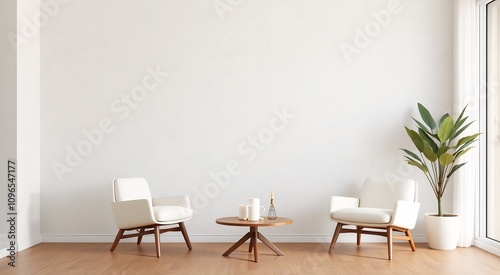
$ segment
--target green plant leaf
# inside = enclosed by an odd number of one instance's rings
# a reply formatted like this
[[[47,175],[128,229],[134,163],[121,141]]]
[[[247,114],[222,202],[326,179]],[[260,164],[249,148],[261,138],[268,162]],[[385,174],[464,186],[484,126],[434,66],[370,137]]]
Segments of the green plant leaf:
[[[462,118],[468,105],[466,105],[456,120],[456,127],[455,127],[456,129],[460,128],[461,125],[466,121],[468,117],[465,117],[463,120]]]
[[[410,156],[415,159],[421,162],[422,162],[422,161],[417,154],[414,153],[406,149],[400,149],[402,150]]]
[[[461,147],[456,150],[456,151],[460,151],[465,149],[473,143],[477,141],[479,139],[473,139],[475,140],[471,140],[462,145]]]
[[[455,130],[453,134],[451,135],[450,140],[452,140],[456,138],[458,136],[474,122],[471,122],[459,129],[457,128],[460,126],[455,125]]]
[[[406,162],[410,165],[416,166],[418,168],[424,172],[427,173],[428,171],[427,167],[426,167],[419,163],[415,161],[409,160]]]
[[[468,147],[470,148],[466,148],[465,150],[462,150],[455,152],[454,157],[455,155],[455,159],[457,159],[463,155],[472,148],[474,147]]]
[[[436,161],[438,157],[431,147],[431,146],[426,143],[424,147],[423,153],[429,161],[433,162]]]
[[[405,156],[403,157],[407,160],[405,161],[418,161],[414,159],[409,156]]]
[[[463,119],[460,117],[456,120],[455,125],[455,129],[459,129],[468,118],[468,117],[463,118]]]
[[[444,146],[439,147],[436,153],[439,158],[443,153],[447,152],[450,148],[451,147],[447,146],[443,145]]]
[[[434,141],[428,134],[428,133],[422,130],[423,129],[418,129],[418,132],[419,134],[422,138],[424,142],[430,145],[434,152],[436,152],[438,150],[438,146],[437,145]]]
[[[439,128],[444,120],[445,119],[450,115],[447,113],[443,115],[440,119],[438,123],[438,126]]]
[[[444,166],[448,165],[452,163],[453,163],[454,159],[453,155],[452,155],[448,153],[443,153],[439,158],[439,163]]]
[[[454,128],[453,127],[453,120],[452,118],[448,116],[448,117],[444,119],[438,130],[438,136],[441,143],[445,143],[450,137],[453,132]]]
[[[418,133],[413,130],[409,129],[410,128],[405,127],[407,133],[412,141],[416,147],[420,152],[423,152],[424,147],[424,143],[422,139]]]
[[[474,134],[469,136],[463,137],[458,141],[456,146],[459,147],[464,144],[475,139],[476,138],[481,134],[479,133]]]
[[[452,174],[460,168],[466,164],[467,163],[460,163],[462,164],[454,165],[449,173],[448,172],[447,178],[451,177]]]
[[[428,110],[422,105],[423,104],[418,103],[418,108],[420,115],[427,126],[429,126],[429,127],[432,132],[435,128],[436,130],[436,125],[435,121]]]
[[[428,129],[428,127],[426,125],[412,117],[412,118],[417,125],[419,129],[421,129],[426,132],[428,133],[432,133],[432,131]]]

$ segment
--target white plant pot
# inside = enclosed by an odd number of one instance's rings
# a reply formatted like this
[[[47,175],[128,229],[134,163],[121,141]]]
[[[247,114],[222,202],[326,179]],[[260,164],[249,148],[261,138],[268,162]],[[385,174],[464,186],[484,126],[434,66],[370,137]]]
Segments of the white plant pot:
[[[442,217],[438,216],[435,214],[425,214],[424,219],[428,244],[431,249],[444,250],[452,250],[456,248],[458,241],[459,228],[460,218],[458,215],[450,214],[446,214]]]

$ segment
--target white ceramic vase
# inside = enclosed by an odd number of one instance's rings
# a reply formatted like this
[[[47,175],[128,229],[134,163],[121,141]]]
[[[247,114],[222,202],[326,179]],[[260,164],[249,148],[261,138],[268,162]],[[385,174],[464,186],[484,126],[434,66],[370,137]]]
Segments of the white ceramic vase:
[[[456,248],[458,241],[459,228],[460,218],[458,215],[450,214],[445,214],[441,217],[434,214],[425,214],[424,219],[428,244],[431,249],[444,250],[452,250]]]

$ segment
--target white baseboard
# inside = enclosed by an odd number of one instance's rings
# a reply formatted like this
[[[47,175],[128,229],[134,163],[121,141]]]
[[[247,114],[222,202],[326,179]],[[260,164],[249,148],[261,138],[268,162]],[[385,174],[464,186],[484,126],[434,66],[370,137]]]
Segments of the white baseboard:
[[[116,235],[106,234],[46,234],[19,242],[18,252],[41,243],[112,243]],[[331,239],[332,235],[300,235],[296,234],[280,235],[266,234],[267,238],[276,243],[313,243],[324,244],[327,249]],[[228,235],[202,234],[188,234],[192,243],[233,243],[241,237],[241,235],[232,234]],[[168,233],[161,236],[162,242],[183,243],[184,239],[180,233]],[[495,247],[476,239],[474,245],[493,254],[500,256],[500,250]],[[362,235],[362,242],[371,243],[383,243],[387,240],[383,237],[367,235]],[[341,234],[338,239],[338,243],[355,243],[355,234]],[[422,243],[427,242],[425,234],[417,234],[413,235],[415,243]],[[8,256],[7,249],[7,244],[0,244],[0,258]],[[148,243],[154,243],[154,237],[149,235],[143,237],[143,242]],[[134,238],[120,240],[123,242],[133,243],[137,240]],[[393,240],[396,242],[407,242],[400,240]]]
[[[18,243],[17,252],[24,250],[38,244],[42,242],[42,238],[41,236],[37,236],[26,240],[20,241]],[[7,249],[9,245],[10,244],[5,243],[4,244],[0,244],[0,258],[2,258],[8,256],[8,252]]]
[[[42,241],[42,236],[37,236],[26,240],[20,241],[18,244],[18,251],[21,251],[36,245],[41,243]]]
[[[476,239],[474,241],[474,246],[475,246],[495,255],[500,256],[500,249],[498,246],[498,244],[494,245],[491,244],[494,242],[490,240]]]
[[[111,243],[114,241],[115,235],[103,234],[87,235],[71,234],[44,234],[42,237],[42,243]],[[332,236],[330,235],[280,235],[266,234],[267,238],[274,242],[307,243],[330,243]],[[232,243],[242,237],[242,235],[226,235],[188,234],[192,243]],[[162,242],[184,242],[183,236],[179,233],[168,233],[160,235]],[[375,236],[365,235],[361,238],[363,242],[386,242],[386,238]],[[347,235],[340,235],[338,241],[340,243],[354,243],[356,240],[353,234]],[[425,235],[413,235],[415,242],[426,242],[426,238]],[[153,243],[154,239],[152,235],[148,235],[143,237],[143,242],[149,242]],[[121,242],[130,242],[132,243],[136,241],[134,238],[121,240]],[[405,242],[407,241],[393,240],[396,242]]]
[[[20,251],[41,243],[112,243],[116,235],[106,234],[45,234],[20,242],[17,250]],[[280,243],[288,242],[289,243],[312,243],[329,244],[332,237],[331,235],[295,235],[291,234],[285,235],[280,235],[266,234],[266,237],[273,242]],[[192,243],[233,243],[243,236],[241,235],[232,234],[230,235],[199,234],[188,234]],[[184,239],[180,233],[172,233],[162,234],[161,238],[161,242],[183,243]],[[362,242],[382,243],[386,242],[386,238],[377,236],[363,235]],[[338,243],[355,243],[355,237],[353,234],[345,235],[339,235]],[[415,242],[426,242],[426,235],[413,235]],[[154,243],[154,237],[149,235],[143,237],[143,242],[148,243]],[[0,247],[0,257],[5,257],[8,255],[6,247]],[[132,243],[137,242],[135,238],[121,240],[121,242],[127,242]],[[396,242],[405,242],[407,241],[393,240]]]
[[[43,235],[20,242],[17,250],[20,251],[41,243],[112,243],[116,235],[104,234],[43,234]],[[324,245],[327,250],[332,237],[331,235],[295,235],[291,234],[285,235],[280,235],[266,234],[267,238],[276,243],[284,242],[293,243],[316,243]],[[233,243],[237,240],[243,236],[241,235],[232,234],[230,235],[199,234],[188,234],[192,243]],[[183,243],[185,241],[179,231],[161,235],[161,242]],[[383,243],[387,240],[383,237],[367,235],[363,235],[362,242]],[[343,234],[339,236],[338,243],[355,243],[355,234]],[[413,235],[415,242],[426,242],[426,235]],[[154,243],[154,237],[149,235],[143,237],[143,242],[148,243]],[[0,247],[0,257],[7,257],[7,248]],[[123,242],[133,243],[137,240],[134,238],[120,240]],[[393,240],[396,242],[405,242],[407,241]]]
[[[2,244],[2,248],[0,248],[0,258],[3,258],[7,256],[8,255],[7,250],[6,244]]]

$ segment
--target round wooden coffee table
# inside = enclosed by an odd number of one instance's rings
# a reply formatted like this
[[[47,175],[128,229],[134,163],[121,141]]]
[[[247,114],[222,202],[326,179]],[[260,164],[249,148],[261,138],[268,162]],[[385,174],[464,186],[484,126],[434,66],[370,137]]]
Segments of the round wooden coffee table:
[[[265,244],[279,256],[284,256],[283,252],[282,252],[272,243],[259,232],[258,231],[258,226],[278,226],[291,224],[293,222],[291,219],[280,217],[274,220],[269,220],[268,218],[264,218],[258,221],[251,221],[241,220],[237,217],[226,217],[222,218],[216,219],[216,223],[218,224],[230,226],[249,226],[249,232],[247,233],[224,253],[223,256],[227,256],[229,255],[249,239],[250,239],[249,252],[254,252],[254,258],[255,262],[258,262],[257,239],[258,239]]]

